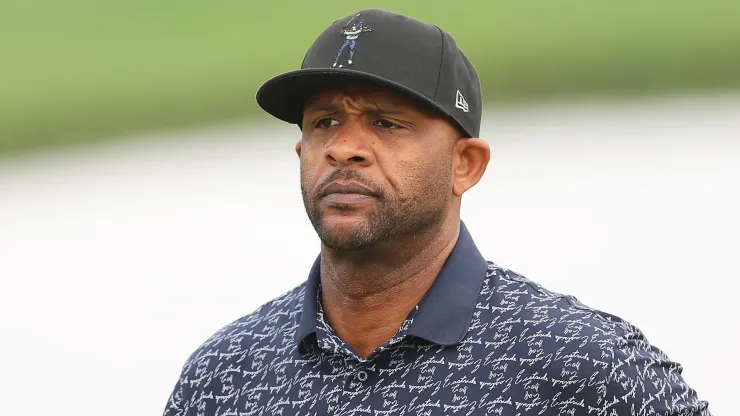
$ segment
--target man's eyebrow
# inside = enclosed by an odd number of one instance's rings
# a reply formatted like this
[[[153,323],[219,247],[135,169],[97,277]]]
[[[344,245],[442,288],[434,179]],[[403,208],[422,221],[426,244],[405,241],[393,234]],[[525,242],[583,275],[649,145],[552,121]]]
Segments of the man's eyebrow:
[[[408,114],[410,110],[406,109],[393,107],[382,107],[378,106],[375,110],[379,113],[384,114]]]
[[[409,113],[409,109],[397,106],[392,104],[386,105],[380,105],[376,102],[374,102],[370,105],[364,105],[363,111],[373,112],[379,114],[400,115]],[[305,111],[320,112],[337,112],[341,107],[339,104],[333,101],[322,101],[317,99],[313,99],[306,102],[304,107]]]

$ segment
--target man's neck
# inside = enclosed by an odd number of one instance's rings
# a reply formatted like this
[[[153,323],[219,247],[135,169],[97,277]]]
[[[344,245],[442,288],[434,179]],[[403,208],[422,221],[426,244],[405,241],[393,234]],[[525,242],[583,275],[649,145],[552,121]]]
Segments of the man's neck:
[[[361,358],[365,358],[395,334],[410,312],[419,302],[433,283],[457,241],[459,233],[459,220],[448,221],[424,234],[403,241],[399,240],[366,250],[349,253],[322,248],[321,265],[322,305],[328,320],[339,337],[353,348]]]

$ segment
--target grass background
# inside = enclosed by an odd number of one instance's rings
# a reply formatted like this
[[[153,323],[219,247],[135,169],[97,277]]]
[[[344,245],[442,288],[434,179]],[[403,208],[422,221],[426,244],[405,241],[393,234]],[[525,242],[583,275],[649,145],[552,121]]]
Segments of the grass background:
[[[259,114],[253,95],[260,84],[277,73],[298,68],[305,52],[316,36],[335,19],[367,7],[377,7],[405,13],[434,23],[451,32],[480,73],[486,105],[505,105],[536,100],[596,96],[631,96],[740,88],[740,2],[715,0],[633,1],[513,1],[469,0],[465,2],[385,1],[212,1],[73,0],[61,1],[0,0],[0,155],[6,156],[41,148],[104,140],[119,134],[236,120]]]

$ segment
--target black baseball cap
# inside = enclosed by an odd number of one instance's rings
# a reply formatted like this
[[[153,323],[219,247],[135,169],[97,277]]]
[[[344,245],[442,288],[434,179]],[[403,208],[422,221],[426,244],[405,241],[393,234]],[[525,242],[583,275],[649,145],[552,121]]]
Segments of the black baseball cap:
[[[399,14],[379,9],[367,9],[337,20],[319,35],[306,53],[300,69],[279,75],[269,80],[259,88],[256,98],[258,103],[266,112],[283,121],[300,125],[306,100],[313,94],[349,81],[361,81],[389,88],[438,111],[449,118],[469,137],[478,137],[480,130],[482,98],[479,78],[472,64],[459,48],[451,35],[434,25]]]

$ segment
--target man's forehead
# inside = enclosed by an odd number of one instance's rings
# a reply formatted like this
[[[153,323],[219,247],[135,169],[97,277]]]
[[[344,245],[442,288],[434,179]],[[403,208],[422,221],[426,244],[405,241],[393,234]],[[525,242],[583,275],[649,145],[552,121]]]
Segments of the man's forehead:
[[[412,101],[399,93],[389,89],[370,84],[362,84],[352,83],[323,90],[310,96],[304,107],[306,110],[334,106],[340,106],[344,103],[359,107],[381,108],[385,110],[405,110],[410,111],[423,112],[422,108]]]

